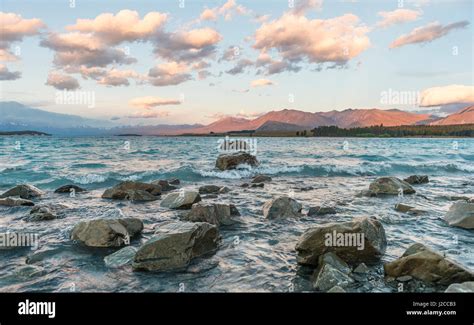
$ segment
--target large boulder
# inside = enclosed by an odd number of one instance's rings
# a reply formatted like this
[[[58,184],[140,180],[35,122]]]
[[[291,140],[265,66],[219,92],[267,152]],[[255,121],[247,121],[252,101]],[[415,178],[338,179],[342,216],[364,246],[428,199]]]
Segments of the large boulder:
[[[8,198],[4,198],[0,199],[0,206],[6,206],[10,207],[19,206],[32,206],[36,205],[32,201],[19,198],[15,198],[7,197]]]
[[[240,214],[234,204],[224,204],[208,203],[198,202],[200,203],[193,204],[191,210],[187,216],[185,217],[187,221],[198,222],[205,222],[219,226],[224,225],[230,225],[236,222],[233,218],[235,216],[239,216]]]
[[[433,250],[419,243],[415,243],[409,247],[401,257],[391,262],[384,264],[384,269],[387,276],[396,278],[408,275],[422,281],[444,285],[461,282],[474,280],[474,273],[470,270],[459,264],[447,258],[440,253]]]
[[[131,238],[140,233],[143,229],[143,224],[141,220],[136,218],[123,218],[119,219],[98,219],[87,221],[82,221],[75,225],[71,233],[71,239],[79,242],[87,246],[94,247],[119,247],[128,244]]]
[[[140,247],[136,253],[132,265],[134,270],[157,271],[164,271],[177,270],[186,268],[192,259],[213,252],[217,250],[220,239],[218,228],[214,225],[207,223],[178,222],[168,224],[159,228],[158,232]]]
[[[194,191],[187,191],[183,190],[181,191],[168,194],[161,202],[161,206],[166,208],[175,209],[191,209],[192,205],[202,200],[198,192]]]
[[[373,196],[384,195],[398,195],[400,192],[400,188],[404,194],[412,194],[416,192],[411,185],[406,182],[395,177],[379,177],[369,185],[369,195]]]
[[[238,153],[224,154],[219,155],[216,161],[216,167],[221,170],[227,170],[236,169],[240,165],[246,164],[254,167],[259,165],[259,163],[255,156],[245,152],[236,152]]]
[[[5,192],[1,195],[0,194],[0,198],[12,197],[13,196],[18,196],[23,199],[31,199],[39,197],[43,195],[45,193],[36,187],[28,184],[22,184],[14,187]]]
[[[73,192],[76,193],[85,192],[86,190],[76,185],[68,184],[70,185],[65,185],[58,188],[53,192],[58,193],[69,193]]]
[[[267,201],[263,206],[263,214],[265,218],[270,219],[293,218],[301,217],[302,205],[295,200],[287,196],[280,196]]]
[[[473,293],[474,291],[474,281],[470,281],[468,282],[460,283],[456,283],[449,285],[445,292],[450,293],[450,292],[459,293]]]
[[[419,184],[428,183],[429,181],[429,177],[426,175],[412,175],[404,179],[404,181],[410,184]]]
[[[328,252],[333,252],[344,261],[351,264],[357,264],[363,262],[369,263],[377,261],[385,252],[387,243],[385,231],[382,225],[377,219],[364,217],[365,218],[356,218],[351,221],[338,223],[329,223],[316,226],[307,230],[300,238],[296,245],[297,257],[297,263],[305,265],[318,265],[318,260],[320,256]]]
[[[447,223],[451,226],[461,227],[467,229],[474,229],[474,202],[457,201],[452,205],[447,213],[444,218]]]
[[[157,200],[161,192],[161,188],[159,185],[146,183],[129,181],[125,181],[117,185],[112,188],[108,189],[103,193],[102,198],[120,200],[143,201],[150,201]]]

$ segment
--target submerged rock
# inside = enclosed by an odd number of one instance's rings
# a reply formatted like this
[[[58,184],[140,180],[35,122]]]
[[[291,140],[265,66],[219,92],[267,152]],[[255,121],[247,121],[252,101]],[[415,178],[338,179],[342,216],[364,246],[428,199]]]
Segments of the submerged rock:
[[[440,253],[430,249],[422,244],[416,243],[409,247],[401,257],[394,261],[384,264],[385,275],[397,278],[408,275],[416,279],[427,282],[446,285],[453,283],[474,280],[474,276],[473,272],[451,260],[447,258]]]
[[[268,182],[272,181],[272,178],[270,176],[262,175],[258,175],[254,177],[251,182],[254,183],[261,183]]]
[[[45,193],[36,187],[28,184],[22,184],[14,187],[5,192],[1,195],[0,194],[0,198],[5,198],[14,196],[18,196],[23,199],[31,199],[39,197],[43,195]]]
[[[175,209],[191,209],[192,205],[202,200],[198,192],[194,191],[187,191],[183,190],[181,191],[168,194],[161,202],[161,206],[166,208]]]
[[[426,175],[412,175],[404,179],[404,181],[410,184],[419,184],[428,183],[429,181],[429,177]]]
[[[382,225],[377,219],[364,217],[365,218],[356,218],[351,221],[336,223],[329,223],[317,226],[309,229],[301,236],[296,245],[297,257],[297,263],[305,265],[317,265],[319,257],[328,252],[334,252],[339,257],[347,263],[354,264],[364,262],[376,262],[385,252],[387,243],[385,231]]]
[[[151,183],[151,184],[160,186],[162,192],[168,192],[177,189],[177,187],[172,185],[171,184],[168,180],[157,180],[152,182]],[[178,182],[177,184],[179,184],[179,179]]]
[[[214,194],[219,193],[219,192],[221,188],[220,186],[212,185],[204,185],[200,187],[199,188],[199,194]]]
[[[240,214],[234,204],[224,204],[208,203],[198,202],[200,203],[193,204],[190,213],[184,218],[188,221],[197,222],[205,222],[219,226],[224,225],[230,225],[235,223],[237,221],[232,217],[241,215]]]
[[[301,217],[301,213],[302,205],[295,200],[287,196],[280,196],[267,201],[263,206],[263,214],[265,218],[270,219],[295,218]]]
[[[161,192],[161,188],[159,185],[146,183],[129,181],[125,181],[117,185],[112,188],[108,189],[103,193],[102,198],[120,200],[143,201],[150,201],[157,200]]]
[[[231,191],[231,189],[226,186],[224,186],[219,189],[219,194],[225,194]]]
[[[470,281],[468,282],[460,283],[456,283],[449,285],[445,292],[450,293],[448,292],[463,293],[470,293],[474,292],[474,281]]]
[[[82,221],[75,225],[71,233],[71,239],[80,242],[86,246],[95,247],[118,247],[129,243],[130,239],[141,232],[143,229],[143,224],[141,220],[136,218],[123,218],[119,219],[98,219],[87,221]]]
[[[39,206],[35,206],[31,209],[30,214],[26,217],[26,221],[43,221],[57,219],[58,217],[57,212],[57,208],[55,207],[44,205],[37,205]]]
[[[425,213],[425,211],[417,209],[414,207],[400,203],[399,203],[395,205],[395,210],[399,212],[412,214],[415,215],[419,215]]]
[[[76,185],[68,184],[70,185],[65,185],[58,188],[53,192],[58,193],[69,193],[74,192],[76,193],[85,192],[86,190]]]
[[[132,266],[134,270],[159,271],[167,271],[179,269],[184,269],[190,263],[192,259],[213,252],[217,250],[220,239],[219,233],[217,227],[208,223],[199,222],[195,223],[189,222],[179,222],[168,224],[160,228],[156,234],[141,246],[135,254]]]
[[[11,207],[16,206],[33,206],[35,205],[34,202],[33,202],[29,200],[18,198],[14,198],[8,197],[6,198],[0,199],[0,206],[7,206]]]
[[[124,266],[132,263],[134,256],[137,251],[137,248],[131,246],[127,246],[105,257],[104,260],[106,266],[111,268],[115,268]]]
[[[176,178],[172,178],[172,179],[167,180],[169,184],[174,185],[178,185],[180,184],[180,180]]]
[[[245,152],[236,152],[238,153],[224,154],[219,155],[216,161],[216,167],[222,171],[227,170],[236,169],[240,165],[246,164],[254,167],[259,165],[259,163],[255,156]]]
[[[308,216],[323,215],[332,214],[336,214],[337,212],[335,208],[333,207],[323,207],[317,206],[315,207],[310,207],[307,214]]]
[[[412,194],[416,192],[411,185],[406,182],[395,177],[379,177],[369,185],[368,195],[372,196],[385,195],[398,195],[401,191],[404,194]]]
[[[463,228],[468,229],[474,229],[474,203],[459,201],[453,204],[445,216],[444,219],[450,226],[454,226]]]

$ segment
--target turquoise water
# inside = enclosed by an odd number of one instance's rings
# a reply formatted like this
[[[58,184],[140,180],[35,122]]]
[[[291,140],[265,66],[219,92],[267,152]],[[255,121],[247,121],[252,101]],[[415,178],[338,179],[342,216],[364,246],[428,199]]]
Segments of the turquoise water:
[[[34,264],[34,274],[24,261],[33,251],[29,249],[0,252],[3,262],[0,266],[0,291],[68,291],[72,287],[77,291],[179,291],[269,291],[310,290],[308,270],[297,266],[294,245],[304,230],[318,223],[349,220],[358,216],[376,216],[384,224],[388,239],[388,248],[382,262],[395,259],[415,240],[437,248],[464,265],[474,268],[472,249],[474,242],[472,231],[450,227],[441,219],[452,203],[450,196],[474,196],[474,139],[424,139],[258,138],[257,156],[261,163],[258,168],[222,172],[215,170],[214,165],[218,152],[218,139],[206,137],[99,137],[71,138],[49,137],[0,137],[0,192],[20,183],[32,184],[47,192],[41,203],[60,203],[64,205],[65,218],[41,222],[26,222],[22,219],[29,211],[28,207],[0,208],[0,232],[27,231],[39,234],[41,251],[47,251],[45,258]],[[115,250],[94,250],[78,247],[69,241],[69,233],[75,223],[85,219],[127,216],[141,218],[145,225],[143,236],[130,244],[137,246],[151,236],[160,223],[179,218],[182,212],[168,211],[159,207],[159,202],[137,203],[108,201],[99,198],[105,189],[125,180],[149,181],[175,177],[181,179],[183,188],[196,188],[205,184],[226,185],[234,191],[207,201],[235,203],[242,215],[239,225],[221,229],[223,244],[214,256],[195,261],[186,272],[154,274],[132,272],[131,268],[111,269],[105,267],[103,257]],[[360,198],[355,195],[377,177],[386,175],[404,177],[413,174],[428,174],[431,183],[416,186],[417,194],[403,197],[403,202],[427,211],[425,215],[416,217],[398,213],[393,208],[399,198]],[[340,212],[335,215],[302,218],[298,220],[270,221],[263,219],[261,209],[266,200],[279,194],[289,194],[302,203],[305,211],[311,206],[326,204],[338,206]],[[383,281],[380,264],[372,267],[374,280],[354,287],[352,291],[392,291]],[[241,188],[240,184],[259,173],[271,175],[274,180],[263,188]],[[71,183],[85,187],[89,192],[72,197],[52,193],[56,187]]]

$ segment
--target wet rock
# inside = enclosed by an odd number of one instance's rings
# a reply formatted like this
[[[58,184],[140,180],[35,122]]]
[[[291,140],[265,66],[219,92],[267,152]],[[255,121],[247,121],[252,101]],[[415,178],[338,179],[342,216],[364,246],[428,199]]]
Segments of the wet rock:
[[[169,179],[168,182],[169,184],[174,185],[178,185],[180,184],[180,180],[176,178],[171,178],[173,179]]]
[[[141,246],[135,254],[132,266],[135,270],[158,271],[167,271],[181,269],[185,268],[194,258],[217,251],[220,238],[217,227],[208,223],[176,222],[178,223],[171,223],[161,227],[156,234]]]
[[[280,196],[267,201],[263,206],[263,214],[265,218],[270,219],[295,218],[301,217],[301,213],[302,205],[295,200],[287,196]]]
[[[329,264],[341,272],[345,274],[349,274],[351,271],[351,269],[349,265],[335,254],[333,252],[329,252],[320,256],[318,260],[318,267],[316,270],[316,275],[319,271],[319,269],[321,269],[325,264]]]
[[[212,185],[202,185],[204,186],[199,187],[199,194],[212,194],[219,193],[219,192],[221,188],[220,186]]]
[[[74,192],[76,193],[85,192],[86,190],[76,185],[68,184],[70,185],[65,185],[58,188],[53,192],[58,193],[69,193]]]
[[[244,183],[240,185],[240,187],[245,188],[249,187],[249,184],[248,183]]]
[[[410,246],[400,258],[389,263],[384,264],[384,270],[386,275],[397,278],[403,276],[409,275],[416,279],[430,283],[443,284],[448,284],[474,280],[474,274],[466,268],[447,258],[440,253],[430,249],[422,244],[417,243]]]
[[[425,211],[418,209],[417,209],[414,207],[400,203],[399,203],[395,205],[395,210],[399,212],[411,214],[416,215],[420,215],[425,213]]]
[[[106,266],[112,268],[116,268],[124,266],[132,263],[134,257],[137,251],[137,248],[131,246],[127,246],[105,257],[104,260]]]
[[[413,278],[413,277],[409,275],[404,275],[406,276],[401,276],[396,278],[397,281],[400,282],[407,282],[412,280]]]
[[[198,192],[194,191],[187,191],[183,190],[181,191],[168,194],[161,202],[161,206],[166,208],[175,209],[191,209],[192,205],[202,200]]]
[[[336,223],[329,223],[321,225],[308,229],[300,238],[296,246],[297,256],[297,263],[305,265],[317,265],[319,256],[329,252],[333,252],[344,261],[350,264],[373,262],[377,261],[385,253],[387,242],[384,229],[382,225],[377,219],[364,217],[365,218],[355,218],[351,221]]]
[[[225,194],[231,191],[231,189],[226,186],[224,186],[219,189],[219,194]]]
[[[0,199],[0,206],[7,206],[11,207],[16,206],[32,206],[36,205],[32,201],[19,198],[14,198],[8,197],[6,198]]]
[[[216,167],[221,170],[227,170],[236,169],[240,165],[249,165],[254,167],[259,165],[258,161],[255,156],[245,152],[236,152],[238,153],[227,154],[223,154],[219,155],[216,161]]]
[[[264,183],[253,183],[249,186],[252,188],[262,188],[264,187]]]
[[[90,247],[118,247],[129,243],[130,239],[131,238],[139,234],[143,228],[143,223],[138,218],[123,218],[119,219],[99,219],[87,221],[82,221],[75,225],[71,233],[71,239]]]
[[[362,263],[358,265],[353,271],[355,273],[364,274],[369,273],[370,270],[369,269],[365,263]]]
[[[233,217],[241,215],[240,214],[234,204],[224,204],[208,203],[198,202],[200,203],[193,204],[190,213],[184,218],[188,221],[195,222],[205,222],[219,226],[224,225],[230,225],[235,223],[236,221]]]
[[[369,185],[369,192],[370,196],[387,195],[398,195],[400,190],[405,194],[412,194],[416,192],[411,185],[406,182],[395,177],[379,177]]]
[[[403,180],[409,184],[419,184],[428,183],[429,181],[429,177],[426,175],[412,175],[408,177]]]
[[[324,264],[318,273],[313,284],[313,288],[322,291],[327,291],[337,285],[341,287],[345,287],[355,281],[352,278],[346,274],[340,271],[330,264]]]
[[[254,177],[251,182],[254,183],[263,183],[272,181],[272,178],[270,176],[262,175],[258,175]]]
[[[159,185],[146,183],[129,181],[125,181],[117,185],[112,188],[108,189],[103,193],[102,198],[120,200],[143,201],[150,201],[157,200],[161,192],[161,188]]]
[[[48,258],[56,256],[64,251],[64,248],[56,247],[58,248],[43,248],[39,250],[36,250],[31,253],[27,256],[25,260],[26,264],[33,264],[39,262],[41,262]]]
[[[0,194],[0,198],[12,197],[13,196],[18,196],[23,199],[31,199],[39,197],[43,195],[45,193],[36,187],[28,184],[22,184],[14,187],[5,192],[1,195]]]
[[[309,216],[323,215],[332,214],[336,214],[337,212],[335,208],[333,207],[323,207],[317,206],[315,207],[310,207],[307,214]]]
[[[42,276],[46,274],[46,272],[42,267],[31,265],[26,265],[20,267],[15,270],[15,276],[23,279],[26,280],[36,277]]]
[[[151,183],[151,184],[160,186],[162,192],[168,192],[177,189],[177,187],[170,184],[169,181],[165,180],[157,180],[152,182]],[[179,181],[178,179],[178,183],[179,185]]]
[[[452,205],[447,213],[444,218],[444,219],[450,226],[454,226],[463,228],[468,229],[474,229],[474,203],[459,201],[452,204]]]
[[[445,292],[450,293],[448,292],[463,293],[470,293],[474,292],[474,281],[470,281],[468,282],[460,283],[456,283],[449,285]]]
[[[330,293],[345,293],[346,291],[342,288],[339,286],[337,285],[331,288],[331,289],[326,292]]]
[[[51,206],[41,205],[37,205],[32,208],[29,215],[26,217],[26,221],[40,221],[53,220],[58,218],[57,211],[57,209]]]

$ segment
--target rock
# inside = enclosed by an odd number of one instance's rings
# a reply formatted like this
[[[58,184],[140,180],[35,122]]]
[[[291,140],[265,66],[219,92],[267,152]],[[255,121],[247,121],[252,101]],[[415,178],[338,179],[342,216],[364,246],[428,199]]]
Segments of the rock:
[[[195,222],[206,222],[217,226],[234,224],[236,221],[232,217],[240,215],[237,209],[234,205],[224,204],[208,203],[198,202],[200,203],[193,204],[190,213],[184,218],[188,221]]]
[[[168,182],[169,184],[174,185],[178,185],[180,184],[180,180],[176,178],[171,178],[173,179],[169,179]]]
[[[224,186],[219,189],[219,194],[225,194],[231,191],[231,189],[226,186]]]
[[[448,292],[463,293],[470,293],[474,292],[474,281],[470,281],[468,282],[460,283],[456,283],[449,285],[445,292],[450,293]]]
[[[468,229],[474,229],[474,203],[466,202],[462,201],[458,201],[453,204],[452,205],[447,213],[444,218],[444,219],[450,226],[454,226],[463,228]]]
[[[267,201],[263,206],[263,214],[265,218],[270,219],[292,218],[296,218],[301,216],[301,212],[302,206],[299,202],[287,196],[280,196]]]
[[[26,184],[22,184],[14,187],[0,195],[0,198],[12,197],[13,196],[18,196],[23,199],[30,199],[39,197],[45,194],[44,193],[44,192],[34,186]]]
[[[194,191],[183,191],[171,193],[169,194],[162,200],[160,205],[163,207],[173,209],[191,209],[192,205],[202,200],[198,192]]]
[[[330,293],[345,293],[346,291],[342,288],[341,287],[336,285],[337,286],[332,287],[331,289],[326,292]]]
[[[319,271],[319,269],[321,269],[325,264],[329,264],[335,268],[339,271],[345,274],[349,274],[351,271],[351,269],[349,265],[335,254],[333,252],[329,252],[320,256],[318,260],[318,267],[316,270],[316,275]]]
[[[264,187],[264,183],[253,183],[249,186],[252,188],[258,188],[256,187],[261,188],[262,188]]]
[[[261,183],[268,182],[272,181],[272,178],[270,176],[262,175],[258,175],[254,177],[251,182],[254,183]]]
[[[317,206],[315,207],[310,207],[307,214],[309,216],[321,215],[332,214],[336,214],[337,212],[335,208],[333,207],[323,207]]]
[[[346,262],[351,264],[373,262],[377,261],[385,253],[387,242],[384,229],[382,225],[377,219],[364,217],[365,218],[356,218],[351,221],[338,223],[330,223],[319,225],[309,229],[301,236],[296,245],[297,257],[297,263],[305,265],[317,265],[318,257],[328,252],[333,252]]]
[[[412,175],[408,177],[403,180],[409,184],[419,184],[428,183],[429,181],[429,177],[426,175]]]
[[[395,205],[395,210],[399,212],[403,212],[405,213],[413,209],[414,209],[414,207],[400,203],[399,203]]]
[[[397,278],[403,276],[408,275],[419,280],[427,282],[445,285],[454,283],[474,280],[474,274],[468,269],[445,257],[440,253],[430,249],[422,244],[416,243],[409,247],[401,257],[394,261],[384,264],[384,270],[386,275]]]
[[[105,257],[104,260],[106,266],[111,268],[115,268],[124,266],[132,263],[134,257],[137,251],[137,248],[131,246],[127,246]]]
[[[219,193],[219,192],[221,188],[220,186],[212,185],[202,185],[204,186],[199,187],[199,194],[212,194]]]
[[[364,274],[369,273],[369,269],[365,263],[362,263],[358,265],[353,271],[355,273]]]
[[[78,186],[69,184],[71,185],[65,185],[58,188],[53,192],[58,193],[69,193],[73,192],[77,193],[81,192],[85,192],[86,190]]]
[[[138,218],[122,218],[120,219],[98,219],[87,221],[82,221],[75,225],[71,233],[71,239],[80,242],[85,245],[91,247],[118,247],[129,243],[130,239],[141,232],[143,228],[143,223]]]
[[[322,268],[319,271],[313,283],[313,288],[322,291],[327,291],[337,285],[343,287],[344,287],[354,282],[354,280],[346,274],[340,271],[330,264],[324,264]]]
[[[416,192],[411,185],[406,182],[395,177],[379,177],[369,185],[369,191],[370,195],[374,196],[381,195],[398,195],[401,188],[404,194],[412,194]]]
[[[219,155],[216,161],[216,167],[221,170],[227,170],[236,169],[240,165],[246,164],[254,167],[259,165],[258,161],[255,156],[245,152],[236,152],[238,153],[224,154]]]
[[[137,182],[129,181],[124,181],[110,189],[108,189],[103,193],[102,198],[111,199],[121,200],[142,201],[148,201],[157,200],[161,193],[161,189],[160,185]]]
[[[412,280],[413,278],[413,277],[409,275],[404,275],[406,276],[401,276],[396,278],[397,281],[402,282],[407,282]]]
[[[151,183],[151,184],[160,186],[162,192],[168,192],[177,189],[177,187],[170,184],[169,181],[165,180],[157,180],[152,182]],[[179,181],[178,179],[178,183],[179,185]]]
[[[177,222],[168,224],[160,228],[157,234],[151,238],[140,247],[136,253],[132,265],[134,270],[159,271],[166,271],[186,268],[192,259],[215,251],[218,247],[220,239],[219,233],[217,227],[208,223]]]
[[[240,187],[245,188],[249,187],[249,184],[248,183],[244,183],[240,185]]]
[[[50,206],[43,205],[39,205],[32,208],[28,217],[26,217],[26,221],[43,221],[57,219],[58,217],[56,209]]]
[[[16,206],[32,206],[36,205],[32,201],[19,198],[12,198],[8,197],[6,198],[0,199],[0,206],[7,206],[11,207]]]

